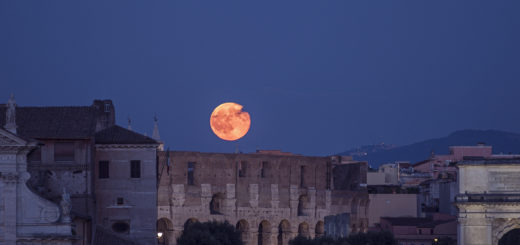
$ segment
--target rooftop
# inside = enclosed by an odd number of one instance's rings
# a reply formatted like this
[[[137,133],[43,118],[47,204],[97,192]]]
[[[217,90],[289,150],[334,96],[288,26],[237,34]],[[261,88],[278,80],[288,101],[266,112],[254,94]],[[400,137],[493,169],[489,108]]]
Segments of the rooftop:
[[[42,139],[87,139],[93,136],[95,129],[95,109],[90,106],[63,106],[61,107],[16,107],[16,113],[17,135],[27,138]],[[6,109],[6,105],[0,106],[0,125],[5,125]]]
[[[95,143],[98,144],[158,144],[160,143],[151,138],[121,127],[116,125],[108,128],[100,131],[95,134]]]

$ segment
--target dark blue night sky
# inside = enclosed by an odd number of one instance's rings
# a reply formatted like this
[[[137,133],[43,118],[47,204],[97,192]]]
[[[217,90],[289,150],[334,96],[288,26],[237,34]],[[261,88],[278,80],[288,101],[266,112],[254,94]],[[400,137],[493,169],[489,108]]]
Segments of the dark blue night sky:
[[[93,99],[111,98],[115,103],[118,123],[126,127],[128,117],[132,118],[134,130],[151,134],[154,114],[158,115],[161,137],[171,149],[219,152],[233,152],[237,146],[246,153],[259,149],[276,149],[309,155],[324,155],[339,152],[355,146],[382,142],[404,144],[432,137],[440,137],[458,129],[498,129],[520,133],[520,1],[452,1],[401,1],[397,0],[365,1],[330,0],[218,1],[6,1],[0,1],[0,101],[7,101],[10,93],[14,93],[19,105],[90,105]],[[213,135],[209,126],[209,114],[218,104],[230,101],[241,103],[252,117],[251,132],[236,143],[224,142]]]

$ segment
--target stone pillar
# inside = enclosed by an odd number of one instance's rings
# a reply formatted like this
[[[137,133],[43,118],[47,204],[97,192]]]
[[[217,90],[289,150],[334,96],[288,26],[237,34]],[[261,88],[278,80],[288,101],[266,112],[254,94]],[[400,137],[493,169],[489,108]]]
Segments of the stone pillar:
[[[201,207],[203,208],[203,212],[202,213],[209,215],[210,213],[210,207],[209,207],[212,197],[211,185],[209,184],[201,184]]]
[[[251,207],[253,208],[257,208],[258,206],[259,191],[258,184],[249,184],[249,190],[250,198],[249,202]]]
[[[1,178],[2,184],[2,193],[0,197],[4,202],[4,217],[2,217],[4,225],[4,238],[5,244],[16,244],[17,236],[17,193],[18,175],[15,173],[3,173]]]
[[[465,244],[464,233],[465,227],[467,222],[465,217],[460,217],[458,218],[457,235],[457,241],[458,245],[463,245]]]
[[[174,226],[172,234],[172,240],[171,238],[168,242],[168,245],[176,245],[177,238],[179,238],[182,234],[184,227],[182,226]]]
[[[225,205],[224,210],[224,212],[225,214],[234,216],[236,208],[236,191],[235,184],[226,184],[226,199],[224,205]]]
[[[185,193],[184,184],[174,184],[173,186],[172,184],[171,202],[174,207],[182,207],[185,201]]]
[[[278,226],[276,225],[272,225],[270,235],[270,242],[269,244],[273,245],[277,245],[278,243]]]
[[[252,245],[257,245],[258,243],[258,230],[254,231],[255,230],[251,231],[249,235],[250,235],[249,244]],[[258,229],[258,227],[255,228]]]
[[[316,217],[316,191],[315,187],[310,187],[308,188],[309,206],[309,212],[310,210],[309,216],[314,217]]]
[[[279,205],[279,193],[278,184],[271,184],[271,208],[276,209],[278,209]]]
[[[290,205],[291,217],[297,217],[298,215],[298,210],[299,194],[299,190],[298,186],[294,185],[291,185],[290,188]]]
[[[463,243],[458,244],[471,245],[488,245],[492,244],[492,227],[491,223],[484,216],[484,214],[476,214],[477,217],[469,217],[465,218],[465,224],[460,224],[461,236],[463,236]]]

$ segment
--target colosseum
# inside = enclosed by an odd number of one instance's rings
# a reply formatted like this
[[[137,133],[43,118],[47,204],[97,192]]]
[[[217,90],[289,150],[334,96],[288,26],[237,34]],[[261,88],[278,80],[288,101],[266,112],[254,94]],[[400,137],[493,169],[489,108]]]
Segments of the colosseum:
[[[289,240],[299,235],[312,237],[324,235],[326,230],[324,221],[326,216],[349,213],[349,232],[367,231],[367,216],[368,198],[366,186],[366,163],[354,162],[338,156],[328,157],[314,157],[297,155],[276,151],[259,151],[255,153],[245,154],[210,153],[170,151],[159,153],[158,222],[158,231],[164,235],[159,239],[161,244],[176,244],[176,240],[182,233],[184,226],[191,222],[216,220],[230,222],[239,230],[245,244],[288,244]]]

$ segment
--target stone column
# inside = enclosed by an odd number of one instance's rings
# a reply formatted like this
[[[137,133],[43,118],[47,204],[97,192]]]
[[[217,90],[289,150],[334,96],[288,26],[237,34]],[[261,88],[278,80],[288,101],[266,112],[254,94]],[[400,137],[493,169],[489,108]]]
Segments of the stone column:
[[[249,192],[250,196],[249,201],[251,207],[253,208],[257,208],[258,206],[259,191],[258,184],[249,184]]]
[[[168,245],[176,245],[177,238],[179,238],[182,234],[184,227],[182,226],[174,226],[172,234],[172,240],[171,238],[168,242]]]
[[[294,185],[291,185],[290,188],[290,203],[291,217],[297,217],[298,215],[298,210],[299,194],[299,190],[298,186]]]
[[[209,207],[212,197],[211,185],[209,184],[201,184],[201,207],[203,208],[202,213],[205,214],[209,215],[210,213],[210,209]]]
[[[185,201],[185,193],[184,184],[174,184],[173,186],[172,184],[171,202],[174,208],[175,207],[182,207]]]
[[[471,245],[488,245],[492,244],[492,226],[490,222],[484,217],[484,213],[472,215],[477,217],[467,217],[464,225],[461,225],[461,236],[463,236],[463,243],[458,244]]]
[[[270,244],[273,245],[277,245],[278,241],[278,226],[274,225],[272,225],[270,233]]]
[[[271,208],[276,209],[278,209],[279,205],[279,193],[278,184],[271,184]]]
[[[309,216],[314,217],[316,217],[316,191],[315,187],[310,187],[308,188],[309,206],[309,212],[310,210]],[[309,225],[311,225],[310,223]]]
[[[4,225],[4,238],[5,244],[16,244],[17,236],[17,187],[19,176],[15,173],[4,173],[1,178],[2,184],[2,193],[0,197],[4,200],[4,217],[2,217]]]
[[[457,242],[459,245],[463,245],[465,244],[464,233],[465,228],[467,221],[465,217],[460,217],[458,218],[457,235]]]
[[[235,184],[226,184],[226,199],[224,205],[225,205],[224,209],[224,213],[228,215],[234,216],[235,215],[236,205],[236,196],[235,198],[236,193]]]

